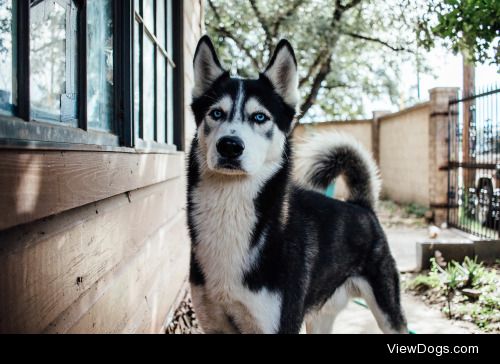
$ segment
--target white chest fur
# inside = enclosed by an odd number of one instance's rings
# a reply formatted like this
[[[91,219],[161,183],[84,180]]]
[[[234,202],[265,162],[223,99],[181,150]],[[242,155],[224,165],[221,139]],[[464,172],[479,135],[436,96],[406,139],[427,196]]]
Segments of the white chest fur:
[[[208,288],[212,291],[222,295],[236,288],[241,282],[249,255],[251,234],[256,222],[253,199],[252,183],[236,176],[233,180],[221,182],[217,177],[209,177],[204,179],[194,191],[193,198],[194,205],[193,218],[199,241],[195,249],[196,256],[206,276]],[[218,299],[224,299],[223,295]]]
[[[263,289],[257,292],[250,291],[243,283],[243,276],[251,267],[259,252],[253,250],[260,249],[259,243],[254,249],[250,247],[252,232],[257,220],[254,204],[254,199],[257,195],[265,178],[234,177],[230,179],[205,175],[193,192],[193,198],[194,208],[192,212],[193,220],[199,241],[195,247],[195,255],[205,275],[205,290],[211,299],[224,306],[226,310],[233,312],[236,320],[240,319],[245,322],[253,320],[253,324],[263,332],[275,332],[279,324],[281,305],[281,294]],[[240,318],[245,313],[249,314],[252,318]]]

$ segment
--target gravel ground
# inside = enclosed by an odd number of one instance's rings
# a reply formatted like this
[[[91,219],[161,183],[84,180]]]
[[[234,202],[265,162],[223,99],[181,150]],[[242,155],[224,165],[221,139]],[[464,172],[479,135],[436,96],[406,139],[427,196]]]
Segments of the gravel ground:
[[[182,301],[177,309],[174,314],[173,318],[171,322],[168,326],[166,330],[166,334],[201,334],[202,332],[199,326],[192,304],[191,298],[186,294],[186,298]]]

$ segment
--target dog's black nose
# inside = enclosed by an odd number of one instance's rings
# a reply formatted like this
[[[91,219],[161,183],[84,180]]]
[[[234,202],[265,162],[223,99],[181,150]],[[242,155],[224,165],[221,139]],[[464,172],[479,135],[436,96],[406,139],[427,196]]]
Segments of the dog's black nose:
[[[222,157],[233,159],[237,158],[241,156],[245,148],[243,141],[239,137],[228,136],[220,139],[217,144],[217,150]]]

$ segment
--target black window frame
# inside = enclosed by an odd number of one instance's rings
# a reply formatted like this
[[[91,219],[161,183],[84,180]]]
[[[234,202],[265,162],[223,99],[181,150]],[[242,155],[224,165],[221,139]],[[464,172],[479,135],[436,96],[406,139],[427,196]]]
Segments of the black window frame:
[[[172,90],[174,131],[173,144],[155,143],[147,143],[135,137],[133,112],[134,32],[134,0],[113,0],[114,30],[113,43],[114,51],[113,55],[114,101],[113,134],[87,129],[87,0],[74,0],[78,7],[78,65],[78,128],[33,119],[31,114],[30,91],[30,1],[19,0],[12,16],[16,16],[17,44],[12,45],[16,50],[16,64],[14,68],[18,73],[13,75],[17,79],[17,101],[12,116],[0,114],[0,148],[24,148],[35,149],[117,151],[132,152],[169,152],[185,150],[184,133],[184,93],[183,70],[183,9],[182,0],[172,0],[173,61],[176,66],[173,70],[173,86]]]
[[[135,131],[136,145],[143,149],[151,149],[163,144],[158,142],[159,135],[158,96],[158,57],[162,57],[165,61],[165,81],[163,85],[166,98],[168,98],[168,68],[170,67],[175,70],[177,67],[174,57],[178,50],[175,50],[172,44],[173,54],[169,54],[168,46],[169,40],[168,28],[167,17],[164,22],[165,41],[165,45],[162,45],[157,37],[158,29],[158,20],[157,7],[159,1],[163,1],[165,6],[164,11],[167,16],[168,10],[167,2],[170,1],[173,6],[173,1],[169,0],[151,0],[152,4],[152,8],[153,24],[150,26],[145,19],[145,11],[144,0],[137,0],[138,7],[134,9],[134,22],[133,27],[138,26],[139,46],[141,47],[140,58],[140,70],[134,70],[134,72],[139,72],[140,88],[139,113],[139,120],[134,125],[139,125],[139,132]],[[145,53],[144,52],[146,39],[148,39],[154,50],[154,70],[153,75],[154,81],[153,131],[153,141],[144,140],[145,134],[145,111],[144,84],[146,68],[144,64]],[[167,146],[169,137],[168,103],[165,103],[165,112],[164,139]],[[172,15],[176,14],[172,5],[172,14],[169,19],[175,19]],[[175,131],[172,137],[175,140]],[[173,42],[175,34],[171,40]]]

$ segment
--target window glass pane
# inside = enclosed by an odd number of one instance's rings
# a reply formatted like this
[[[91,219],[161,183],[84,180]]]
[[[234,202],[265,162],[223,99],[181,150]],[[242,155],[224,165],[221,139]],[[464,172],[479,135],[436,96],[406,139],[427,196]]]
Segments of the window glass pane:
[[[173,22],[172,17],[173,13],[172,6],[172,2],[171,0],[167,0],[166,20],[167,24],[167,42],[166,49],[168,53],[170,58],[173,59]]]
[[[143,0],[143,10],[144,14],[143,15],[145,24],[149,30],[153,33],[154,33],[154,0]]]
[[[174,96],[173,91],[173,83],[174,71],[172,67],[168,65],[167,72],[167,129],[167,137],[168,135],[167,142],[169,144],[174,144],[174,104],[173,100]]]
[[[161,47],[166,48],[165,37],[165,23],[166,19],[165,18],[165,0],[157,0],[156,17],[157,21],[156,26],[157,26],[156,31],[156,36]]]
[[[153,141],[160,143],[174,144],[174,126],[173,122],[174,110],[173,87],[174,67],[161,49],[168,50],[170,58],[172,55],[172,1],[166,0],[143,0],[138,3],[142,5],[144,24],[137,20],[135,26],[135,48],[134,79],[135,87],[134,94],[135,100],[134,107],[136,123],[136,130],[141,127],[141,132],[135,132],[136,137],[148,142]],[[155,33],[155,37],[151,37],[145,29]]]
[[[157,142],[161,143],[165,143],[166,123],[166,86],[165,82],[166,78],[166,60],[162,54],[158,51],[158,56],[157,63],[158,67],[157,76],[157,117],[158,133]]]
[[[171,64],[169,62],[167,69],[167,137],[167,144],[174,144],[174,99],[173,101],[174,94],[173,90],[174,70]],[[166,49],[169,56],[173,61],[173,24],[172,17],[173,13],[172,6],[172,1],[167,0],[166,23],[167,21],[167,44]]]
[[[155,67],[155,46],[148,36],[144,36],[144,41],[143,48],[144,46],[143,63],[143,104],[144,111],[143,120],[143,139],[147,141],[154,141],[155,117],[154,113],[155,109],[155,77],[154,73]]]
[[[87,5],[87,88],[88,112],[88,127],[94,129],[105,131],[112,131],[113,119],[113,35],[112,8],[112,0],[88,0]]]
[[[136,137],[140,137],[142,133],[140,120],[141,112],[141,56],[142,52],[141,48],[140,35],[140,30],[139,25],[136,20],[134,23],[134,125],[135,133]]]
[[[30,68],[32,117],[45,120],[69,122],[76,125],[77,104],[76,91],[76,9],[70,1],[32,1],[31,13],[30,44]]]
[[[14,34],[13,23],[13,4],[12,0],[0,0],[0,81],[0,113],[4,113],[11,114],[13,110],[13,105],[15,101],[13,82],[15,82],[13,75],[14,68],[13,47],[13,42],[12,35]]]

